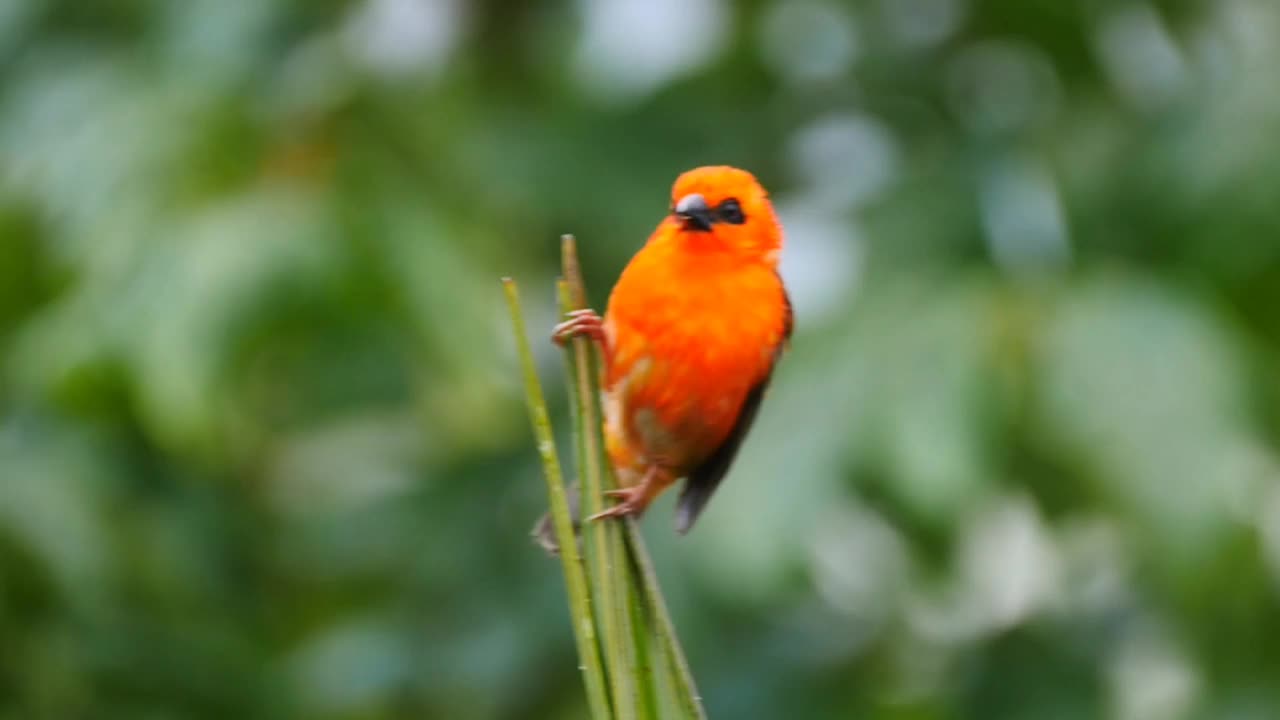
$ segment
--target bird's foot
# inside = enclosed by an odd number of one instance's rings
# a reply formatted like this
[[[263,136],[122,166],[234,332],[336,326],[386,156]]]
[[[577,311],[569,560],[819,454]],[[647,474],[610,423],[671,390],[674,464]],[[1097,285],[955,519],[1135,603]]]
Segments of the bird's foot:
[[[608,497],[620,499],[619,503],[603,511],[589,517],[588,522],[612,517],[637,516],[642,514],[651,499],[643,486],[636,486],[606,491],[603,493]]]
[[[562,346],[572,338],[581,336],[590,338],[602,343],[604,339],[604,327],[602,318],[592,309],[582,309],[569,312],[568,319],[556,325],[552,334],[552,341]]]

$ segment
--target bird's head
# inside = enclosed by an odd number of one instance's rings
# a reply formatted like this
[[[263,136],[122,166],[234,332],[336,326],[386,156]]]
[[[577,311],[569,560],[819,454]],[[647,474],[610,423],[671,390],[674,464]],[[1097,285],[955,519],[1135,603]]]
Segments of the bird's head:
[[[750,172],[727,166],[707,166],[689,170],[678,177],[673,187],[671,211],[666,223],[693,244],[756,257],[775,265],[782,245],[781,228],[766,192]]]

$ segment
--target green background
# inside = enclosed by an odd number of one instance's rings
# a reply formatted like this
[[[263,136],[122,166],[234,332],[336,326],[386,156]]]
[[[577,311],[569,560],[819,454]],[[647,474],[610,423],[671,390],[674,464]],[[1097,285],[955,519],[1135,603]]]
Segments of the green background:
[[[497,279],[518,278],[559,428],[567,431],[560,361],[549,342],[559,233],[576,232],[595,303],[668,207],[670,182],[686,168],[720,162],[751,168],[772,191],[788,231],[783,270],[796,303],[797,333],[739,463],[691,536],[674,537],[668,497],[645,518],[645,530],[712,718],[1255,719],[1280,718],[1280,5],[1270,0],[881,0],[851,3],[608,0],[567,4],[487,1],[3,0],[0,4],[0,718],[583,718],[586,712],[559,571],[525,536],[545,503]]]

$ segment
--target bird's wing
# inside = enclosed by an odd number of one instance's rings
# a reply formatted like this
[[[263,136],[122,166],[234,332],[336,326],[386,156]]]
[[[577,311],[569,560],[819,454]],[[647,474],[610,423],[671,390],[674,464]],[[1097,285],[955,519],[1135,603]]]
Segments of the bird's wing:
[[[790,337],[793,327],[793,314],[790,300],[784,288],[785,318],[783,339],[778,345],[767,373],[747,394],[734,426],[724,441],[707,459],[690,473],[678,499],[676,513],[676,531],[682,534],[687,533],[702,512],[727,472],[753,423],[777,362]]]

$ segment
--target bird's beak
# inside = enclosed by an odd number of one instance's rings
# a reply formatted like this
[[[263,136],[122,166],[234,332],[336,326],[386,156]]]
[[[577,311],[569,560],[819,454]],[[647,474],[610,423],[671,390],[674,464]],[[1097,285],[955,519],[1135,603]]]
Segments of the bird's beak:
[[[692,193],[681,198],[675,205],[675,214],[683,223],[686,229],[692,229],[702,231],[710,231],[712,227],[712,214],[703,195]]]

